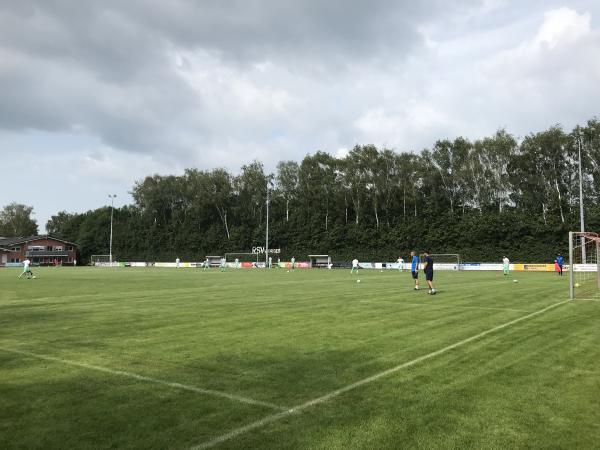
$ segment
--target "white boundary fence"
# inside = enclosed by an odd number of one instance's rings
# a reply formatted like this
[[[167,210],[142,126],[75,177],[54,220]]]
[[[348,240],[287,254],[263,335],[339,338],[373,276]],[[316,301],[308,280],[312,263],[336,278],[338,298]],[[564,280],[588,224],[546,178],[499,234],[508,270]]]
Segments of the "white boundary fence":
[[[502,271],[504,266],[500,263],[461,263],[458,269],[456,264],[450,263],[434,263],[434,269],[438,271],[453,271],[457,270],[472,271]],[[170,268],[177,268],[176,262],[117,262],[109,263],[97,262],[94,266],[101,267],[147,267]],[[510,271],[552,272],[552,264],[547,264],[533,263],[529,264],[525,263],[510,263]],[[369,270],[397,270],[400,268],[399,263],[395,262],[359,262],[359,268]],[[597,272],[597,264],[574,264],[574,272]],[[180,262],[180,268],[200,268],[204,267],[203,262]],[[309,268],[310,266],[308,262],[296,261],[296,268]],[[257,264],[253,264],[252,268],[265,268],[264,261]],[[411,267],[410,263],[405,262],[403,265],[403,270],[410,271]],[[227,267],[231,268],[235,268],[235,263],[231,262],[227,262]],[[280,267],[283,267],[290,264],[289,262],[282,262]],[[564,270],[568,272],[570,269],[569,265],[565,265]],[[422,269],[422,263],[420,263],[420,269]],[[274,263],[274,267],[278,266]]]

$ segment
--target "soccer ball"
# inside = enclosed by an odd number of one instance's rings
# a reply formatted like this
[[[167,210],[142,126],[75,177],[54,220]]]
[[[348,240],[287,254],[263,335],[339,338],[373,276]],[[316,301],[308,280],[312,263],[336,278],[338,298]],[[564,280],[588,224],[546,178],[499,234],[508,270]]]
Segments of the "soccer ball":
[[[361,280],[359,279],[358,278],[356,282],[358,283],[361,283]]]
[[[513,278],[513,283],[518,283],[518,280],[514,279]]]
[[[575,286],[577,288],[581,287],[580,286],[580,284],[579,283],[575,283],[574,287]]]
[[[33,279],[37,279],[36,278],[35,274],[34,276],[32,276]]]

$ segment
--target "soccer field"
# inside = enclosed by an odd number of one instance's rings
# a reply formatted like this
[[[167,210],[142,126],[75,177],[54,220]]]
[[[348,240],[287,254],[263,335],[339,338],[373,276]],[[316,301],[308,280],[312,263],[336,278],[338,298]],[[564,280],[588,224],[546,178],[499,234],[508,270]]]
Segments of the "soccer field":
[[[549,273],[513,273],[508,280],[498,273],[436,272],[437,296],[413,290],[409,273],[361,271],[358,278],[343,270],[230,270],[226,272],[179,269],[34,268],[37,280],[17,280],[18,270],[0,270],[0,448],[76,449],[81,448],[181,449],[202,448],[318,448],[323,449],[372,448],[598,448],[600,435],[600,301],[567,301],[568,280]]]

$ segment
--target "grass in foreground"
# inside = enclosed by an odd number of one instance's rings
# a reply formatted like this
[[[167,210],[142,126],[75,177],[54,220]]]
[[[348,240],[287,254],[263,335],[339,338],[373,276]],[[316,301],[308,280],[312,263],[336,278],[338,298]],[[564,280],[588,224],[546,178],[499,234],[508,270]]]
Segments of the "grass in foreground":
[[[437,296],[411,290],[410,273],[362,271],[359,285],[348,271],[245,270],[224,272],[189,269],[136,269],[50,268],[36,270],[37,280],[16,280],[17,270],[0,270],[0,448],[191,448],[234,430],[298,405],[566,299],[567,280],[543,273],[512,274],[508,280],[498,273],[436,272]],[[600,438],[600,302],[568,302],[399,371],[224,441],[220,448],[596,448]],[[239,396],[261,404],[248,403],[216,394]],[[202,393],[183,389],[181,385],[218,392]]]

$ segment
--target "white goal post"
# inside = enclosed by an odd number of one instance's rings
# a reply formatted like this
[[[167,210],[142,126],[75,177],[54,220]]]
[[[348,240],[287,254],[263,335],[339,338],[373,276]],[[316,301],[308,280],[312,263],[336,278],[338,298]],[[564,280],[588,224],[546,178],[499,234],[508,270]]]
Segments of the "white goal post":
[[[592,232],[569,232],[569,295],[570,299],[595,299],[600,300],[600,234]]]
[[[450,270],[461,270],[461,261],[460,254],[454,254],[450,253],[444,254],[436,254],[432,253],[428,255],[430,255],[434,262],[434,269],[436,265],[443,265],[445,269]]]
[[[259,253],[247,252],[229,252],[225,254],[225,259],[227,263],[235,263],[236,261],[241,264],[241,263],[248,262],[258,264],[259,262]]]
[[[101,265],[107,265],[110,261],[110,255],[91,255],[90,258],[90,264],[94,266]]]

